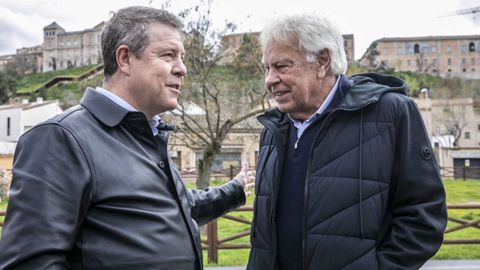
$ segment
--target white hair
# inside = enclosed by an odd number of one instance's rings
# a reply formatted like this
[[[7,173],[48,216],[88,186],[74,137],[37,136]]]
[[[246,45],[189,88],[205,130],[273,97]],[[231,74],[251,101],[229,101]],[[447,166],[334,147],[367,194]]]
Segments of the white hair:
[[[293,45],[298,41],[298,47],[305,55],[307,61],[311,62],[315,61],[320,52],[325,49],[329,51],[331,60],[330,67],[330,71],[335,75],[345,74],[347,67],[347,61],[344,46],[343,36],[336,25],[324,16],[313,14],[304,15],[299,14],[295,15],[285,15],[276,19],[271,23],[265,27],[261,33],[260,37],[263,51],[271,42],[287,42]]]

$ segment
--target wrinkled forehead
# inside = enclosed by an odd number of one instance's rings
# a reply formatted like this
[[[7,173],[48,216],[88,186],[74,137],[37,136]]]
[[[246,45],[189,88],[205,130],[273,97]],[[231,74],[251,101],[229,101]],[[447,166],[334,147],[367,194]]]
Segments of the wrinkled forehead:
[[[300,55],[304,55],[303,51],[300,50],[298,43],[291,40],[272,40],[263,48],[262,55],[262,63],[267,64],[280,58],[292,58],[297,57]]]

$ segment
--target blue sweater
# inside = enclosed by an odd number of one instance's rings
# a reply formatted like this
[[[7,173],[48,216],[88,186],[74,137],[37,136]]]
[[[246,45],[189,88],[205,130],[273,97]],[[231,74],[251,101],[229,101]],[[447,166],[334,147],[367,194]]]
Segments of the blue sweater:
[[[322,122],[317,119],[303,133],[298,142],[297,141],[297,129],[292,125],[290,129],[286,155],[278,198],[277,224],[278,260],[279,269],[283,270],[302,269],[302,236],[305,183],[309,152],[315,136],[320,128]],[[295,142],[297,142],[297,147],[295,150]]]

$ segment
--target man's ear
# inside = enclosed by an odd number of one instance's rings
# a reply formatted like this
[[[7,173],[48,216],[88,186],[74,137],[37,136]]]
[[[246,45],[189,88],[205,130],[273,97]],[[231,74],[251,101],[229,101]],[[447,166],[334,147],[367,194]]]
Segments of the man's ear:
[[[329,50],[328,49],[324,49],[318,53],[317,56],[317,61],[318,65],[317,76],[318,78],[322,78],[326,76],[329,73],[330,69],[330,63],[331,59]]]
[[[116,60],[118,68],[118,70],[128,76],[130,75],[131,63],[131,58],[133,55],[128,46],[124,45],[122,45],[117,48],[116,52]]]

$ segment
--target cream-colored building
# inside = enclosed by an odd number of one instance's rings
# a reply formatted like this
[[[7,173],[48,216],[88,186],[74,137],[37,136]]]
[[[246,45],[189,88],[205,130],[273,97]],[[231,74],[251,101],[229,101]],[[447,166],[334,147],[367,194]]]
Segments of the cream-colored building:
[[[480,35],[465,35],[463,36],[437,36],[415,37],[382,38],[373,42],[367,51],[362,57],[360,62],[362,66],[375,67],[382,66],[388,68],[392,68],[398,71],[406,71],[427,73],[444,77],[459,77],[469,79],[480,79]]]
[[[260,32],[248,32],[246,33],[238,33],[226,35],[222,38],[222,58],[220,62],[222,64],[227,64],[233,62],[234,59],[243,41],[245,35],[255,38],[259,45],[259,40]],[[343,35],[344,41],[344,46],[347,57],[347,59],[350,63],[354,61],[354,34],[347,34]]]
[[[41,45],[30,47],[23,47],[16,50],[16,57],[15,55],[16,63],[16,69],[19,74],[28,74],[33,73],[42,72],[43,66],[43,46]]]
[[[247,161],[252,166],[256,166],[258,155],[258,148],[260,133],[261,129],[257,128],[252,129],[234,129],[230,132],[222,145],[221,151],[218,155],[212,167],[213,171],[227,170],[232,165],[237,168],[239,168],[242,161]],[[180,138],[185,134],[177,134],[171,137],[169,143],[169,152],[175,162],[182,171],[194,171],[196,167],[196,161],[202,157],[202,149],[189,148]]]
[[[465,148],[480,147],[480,111],[476,110],[474,101],[470,98],[448,99],[431,99],[425,96],[422,92],[422,96],[416,99],[417,104],[420,110],[430,137],[437,136],[454,135],[458,134],[458,141],[453,146],[461,147]]]
[[[43,70],[44,72],[48,71],[65,69],[71,67],[75,67],[96,64],[102,63],[101,50],[101,33],[104,26],[104,22],[100,23],[92,28],[79,31],[66,32],[62,27],[55,22],[43,28],[44,34]]]
[[[471,98],[457,99],[431,99],[427,97],[428,92],[423,92],[421,97],[416,99],[417,104],[422,114],[429,135],[431,139],[438,162],[442,169],[442,175],[448,177],[463,178],[463,173],[468,178],[480,178],[480,111],[477,110],[474,102]],[[459,140],[455,142],[456,133]]]

